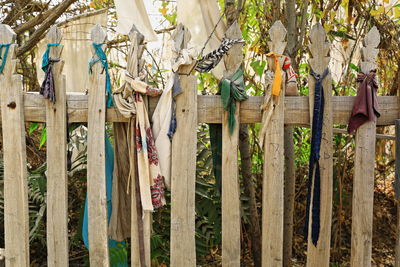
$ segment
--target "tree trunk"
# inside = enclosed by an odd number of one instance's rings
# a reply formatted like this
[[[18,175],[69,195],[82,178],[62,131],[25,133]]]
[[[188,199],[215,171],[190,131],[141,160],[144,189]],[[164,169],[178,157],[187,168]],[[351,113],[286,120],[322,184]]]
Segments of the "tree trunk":
[[[246,124],[241,124],[239,134],[239,147],[241,159],[241,168],[244,188],[245,194],[249,197],[250,221],[249,229],[248,229],[252,246],[251,247],[253,256],[254,266],[257,267],[261,266],[261,231],[259,217],[257,209],[256,202],[255,187],[253,181],[253,176],[251,172],[251,157],[249,144],[248,125]]]
[[[286,126],[284,133],[284,143],[285,165],[284,207],[284,227],[283,250],[283,267],[291,267],[292,263],[291,258],[292,258],[293,224],[294,200],[295,190],[295,175],[294,154],[293,131],[293,127]],[[296,22],[296,0],[286,0],[287,37],[287,52],[292,61],[292,65],[297,65],[294,59],[295,59],[297,51],[296,49],[298,41],[298,34]]]
[[[292,262],[291,260],[292,256],[293,225],[294,200],[295,196],[295,176],[294,153],[293,130],[293,126],[285,126],[284,137],[284,145],[285,165],[285,169],[284,200],[284,231],[283,254],[283,267],[292,267]]]

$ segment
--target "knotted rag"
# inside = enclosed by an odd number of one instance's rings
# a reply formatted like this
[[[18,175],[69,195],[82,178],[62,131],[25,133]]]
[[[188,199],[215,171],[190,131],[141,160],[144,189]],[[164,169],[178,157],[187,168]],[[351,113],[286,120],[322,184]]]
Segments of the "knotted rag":
[[[348,133],[351,133],[357,130],[360,126],[369,121],[376,121],[376,118],[380,116],[376,93],[378,86],[376,79],[376,70],[371,70],[369,74],[359,73],[356,81],[360,83],[358,89],[356,98],[353,107],[351,116],[349,122],[348,129]]]
[[[97,56],[96,58],[92,58],[89,62],[89,74],[92,74],[92,68],[95,63],[99,61],[100,61],[104,69],[106,77],[106,84],[105,84],[107,95],[107,107],[111,107],[113,103],[112,102],[112,101],[111,79],[109,73],[109,68],[107,58],[105,53],[102,47],[105,43],[92,43],[94,49]]]
[[[44,96],[44,98],[48,99],[52,102],[55,103],[56,100],[54,84],[54,77],[52,71],[53,63],[60,61],[60,59],[54,59],[50,58],[50,48],[54,46],[58,46],[60,44],[58,43],[54,43],[52,44],[48,44],[45,52],[42,59],[42,69],[45,73],[45,77],[41,86],[40,90],[40,94]]]
[[[315,84],[314,103],[312,126],[311,149],[310,153],[309,172],[308,188],[306,212],[306,220],[304,228],[304,236],[307,241],[308,237],[309,219],[310,209],[311,195],[313,196],[312,211],[312,215],[311,236],[313,244],[316,246],[319,238],[320,224],[320,167],[319,163],[323,121],[324,105],[324,95],[322,83],[329,72],[327,68],[322,75],[316,73],[311,70],[311,74],[314,78],[316,82]],[[313,184],[314,184],[313,193],[311,194]]]
[[[235,119],[236,101],[243,101],[247,99],[249,95],[246,95],[244,82],[243,75],[243,71],[239,68],[233,75],[231,78],[223,78],[219,85],[220,89],[223,106],[224,110],[228,111],[228,121],[229,133],[232,134],[236,123]]]
[[[7,57],[11,43],[7,43],[9,44],[0,44],[0,58],[1,62],[0,69],[0,74],[3,73],[3,69],[4,70],[7,58]],[[4,47],[4,53],[2,53],[3,49]]]

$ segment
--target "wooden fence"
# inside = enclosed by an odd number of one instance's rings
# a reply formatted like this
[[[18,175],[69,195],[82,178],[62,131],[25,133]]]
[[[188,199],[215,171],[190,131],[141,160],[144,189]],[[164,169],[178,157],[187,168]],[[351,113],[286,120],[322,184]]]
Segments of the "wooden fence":
[[[104,129],[105,122],[124,122],[128,121],[114,108],[106,108],[105,75],[100,64],[96,62],[91,77],[88,95],[77,93],[66,93],[62,61],[54,64],[54,72],[57,101],[54,105],[37,93],[23,92],[21,75],[16,74],[15,35],[8,25],[0,25],[0,44],[11,44],[4,70],[0,77],[0,90],[4,156],[5,248],[6,266],[20,267],[29,265],[29,242],[25,122],[44,122],[47,126],[47,155],[48,161],[47,182],[47,224],[48,266],[68,266],[67,188],[66,147],[66,112],[70,122],[88,122],[88,171],[87,181],[88,189],[90,260],[91,266],[109,266],[107,223],[107,203],[106,199]],[[181,267],[196,266],[195,239],[195,206],[196,140],[198,123],[222,123],[223,132],[222,177],[222,265],[228,267],[240,267],[240,213],[238,161],[238,127],[230,136],[227,121],[228,113],[223,110],[220,97],[215,95],[198,95],[195,75],[180,75],[183,93],[177,99],[177,118],[179,125],[172,144],[171,197],[171,266]],[[266,113],[260,107],[271,101],[269,122],[264,141],[265,157],[263,185],[262,234],[262,266],[283,266],[284,214],[284,126],[300,126],[309,127],[312,115],[315,79],[309,76],[310,97],[285,97],[283,93],[278,96],[252,97],[237,105],[235,118],[242,123],[261,123]],[[353,202],[351,266],[367,267],[371,265],[375,143],[376,125],[393,125],[400,112],[400,97],[381,95],[378,99],[381,115],[376,124],[371,122],[364,125],[356,132],[356,146]],[[320,239],[316,248],[309,240],[307,256],[307,266],[329,267],[332,208],[333,172],[333,124],[347,124],[355,97],[332,97],[330,75],[324,80],[325,106],[321,152],[321,230]],[[330,48],[324,29],[318,24],[311,29],[310,66],[317,73],[322,74],[328,65]],[[379,39],[378,33],[374,27],[364,39],[362,71],[367,72],[376,67],[375,61]],[[277,21],[270,30],[270,49],[278,54],[284,53],[286,31],[281,23]],[[227,67],[224,77],[228,77],[243,63],[241,44],[236,44],[224,59]],[[150,216],[146,216],[144,229],[146,265],[150,262]],[[106,35],[99,25],[92,30],[92,40],[100,44],[106,40]],[[58,43],[62,37],[56,27],[52,27],[46,37],[49,43]],[[132,266],[140,266],[138,244],[132,239]],[[225,35],[231,38],[240,37],[241,33],[238,25],[234,23]],[[52,58],[62,58],[62,46],[50,48]],[[149,111],[153,111],[158,99],[149,99]],[[132,236],[136,236],[138,230],[132,221]],[[269,63],[269,70],[275,69],[273,57]],[[192,68],[183,66],[179,72],[185,73]]]

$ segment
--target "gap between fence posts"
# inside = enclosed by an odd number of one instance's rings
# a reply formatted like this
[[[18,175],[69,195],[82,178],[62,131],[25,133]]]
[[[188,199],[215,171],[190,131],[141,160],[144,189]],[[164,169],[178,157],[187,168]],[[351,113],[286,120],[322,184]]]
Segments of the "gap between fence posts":
[[[197,141],[197,130],[198,124],[197,117],[197,80],[195,76],[189,74],[179,76],[182,93],[176,96],[176,112],[177,128],[172,140],[171,169],[171,205],[170,266],[177,267],[196,267],[195,227],[195,191],[196,169]],[[174,41],[178,46],[181,45],[178,50],[186,49],[190,38],[190,31],[180,23],[173,34],[177,37]],[[187,73],[193,69],[193,64],[180,66],[177,73]],[[181,35],[181,40],[178,39]]]
[[[307,256],[307,266],[329,267],[331,231],[332,209],[333,175],[333,124],[332,101],[332,81],[331,76],[329,73],[322,82],[324,99],[324,106],[322,126],[322,134],[320,150],[320,157],[319,161],[320,167],[320,222],[319,239],[316,247],[312,242],[311,234],[312,216],[312,206],[314,195],[314,184],[312,184],[310,207]],[[326,33],[322,25],[318,23],[311,28],[310,39],[311,43],[309,47],[310,49],[312,58],[310,58],[309,63],[314,72],[322,76],[328,66],[330,59],[329,55],[330,45],[326,37]],[[310,122],[312,123],[314,104],[314,100],[316,80],[311,74],[309,77],[309,94],[310,116]]]
[[[374,183],[374,177],[376,134],[376,122],[371,121],[364,124],[357,129],[355,140],[355,162],[353,184],[352,209],[352,223],[351,246],[351,267],[371,267],[372,247],[373,213]],[[366,36],[363,42],[364,46],[361,50],[362,54],[362,61],[360,65],[362,73],[368,74],[371,70],[376,69],[377,65],[375,61],[379,51],[378,47],[380,40],[380,35],[375,25]]]
[[[92,72],[89,76],[88,105],[88,128],[87,163],[87,185],[88,207],[88,222],[89,252],[90,266],[96,266],[109,267],[108,236],[107,202],[106,191],[105,152],[105,118],[106,110],[105,73],[102,65],[99,60],[92,66]],[[91,31],[91,40],[95,43],[103,43],[107,39],[106,34],[98,23]],[[97,57],[93,48],[93,58]],[[103,50],[105,45],[102,45]]]
[[[17,74],[16,67],[18,61],[15,54],[16,46],[15,41],[16,35],[8,25],[0,24],[0,44],[10,44],[8,52],[7,59],[3,73],[0,73],[0,85],[3,144],[4,172],[4,217],[5,239],[5,258],[6,266],[13,267],[29,266],[29,227],[28,204],[26,148],[24,116],[24,106],[22,82],[22,75]],[[3,54],[6,47],[1,50]],[[4,56],[1,60],[5,60]]]
[[[54,78],[54,86],[56,102],[52,103],[49,99],[45,99],[46,105],[47,161],[47,238],[48,266],[68,266],[69,261],[68,254],[68,205],[67,174],[67,122],[66,118],[67,114],[66,99],[66,82],[65,77],[62,73],[64,62],[61,60],[53,63],[52,73]],[[56,26],[52,26],[46,36],[49,44],[60,43],[62,37],[60,32]],[[55,60],[61,57],[63,46],[61,45],[50,47],[49,58]]]

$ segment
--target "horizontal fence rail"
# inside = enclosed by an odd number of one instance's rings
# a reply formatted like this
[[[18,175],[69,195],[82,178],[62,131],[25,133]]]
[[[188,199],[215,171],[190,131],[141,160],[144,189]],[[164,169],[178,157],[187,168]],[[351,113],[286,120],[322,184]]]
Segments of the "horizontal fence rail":
[[[309,101],[307,96],[291,96],[285,98],[285,102],[284,106],[285,112],[284,120],[286,125],[299,126],[307,126],[310,124],[309,109]],[[198,123],[222,123],[223,113],[223,109],[220,96],[214,95],[197,95]],[[32,122],[46,122],[46,115],[45,100],[39,93],[33,92],[26,92],[24,95],[24,102],[25,120]],[[69,122],[87,122],[88,114],[88,96],[83,93],[67,93],[67,102]],[[396,96],[378,96],[378,100],[381,115],[377,120],[377,126],[393,125],[400,112],[400,97]],[[260,107],[263,102],[263,96],[250,96],[248,100],[241,102],[240,109],[240,123],[257,123],[261,122],[262,114]],[[352,109],[355,96],[332,96],[333,116],[333,124],[338,124],[347,125]],[[106,115],[106,122],[129,122],[114,108],[108,108]],[[158,97],[149,98],[149,109],[151,115],[157,105]]]

